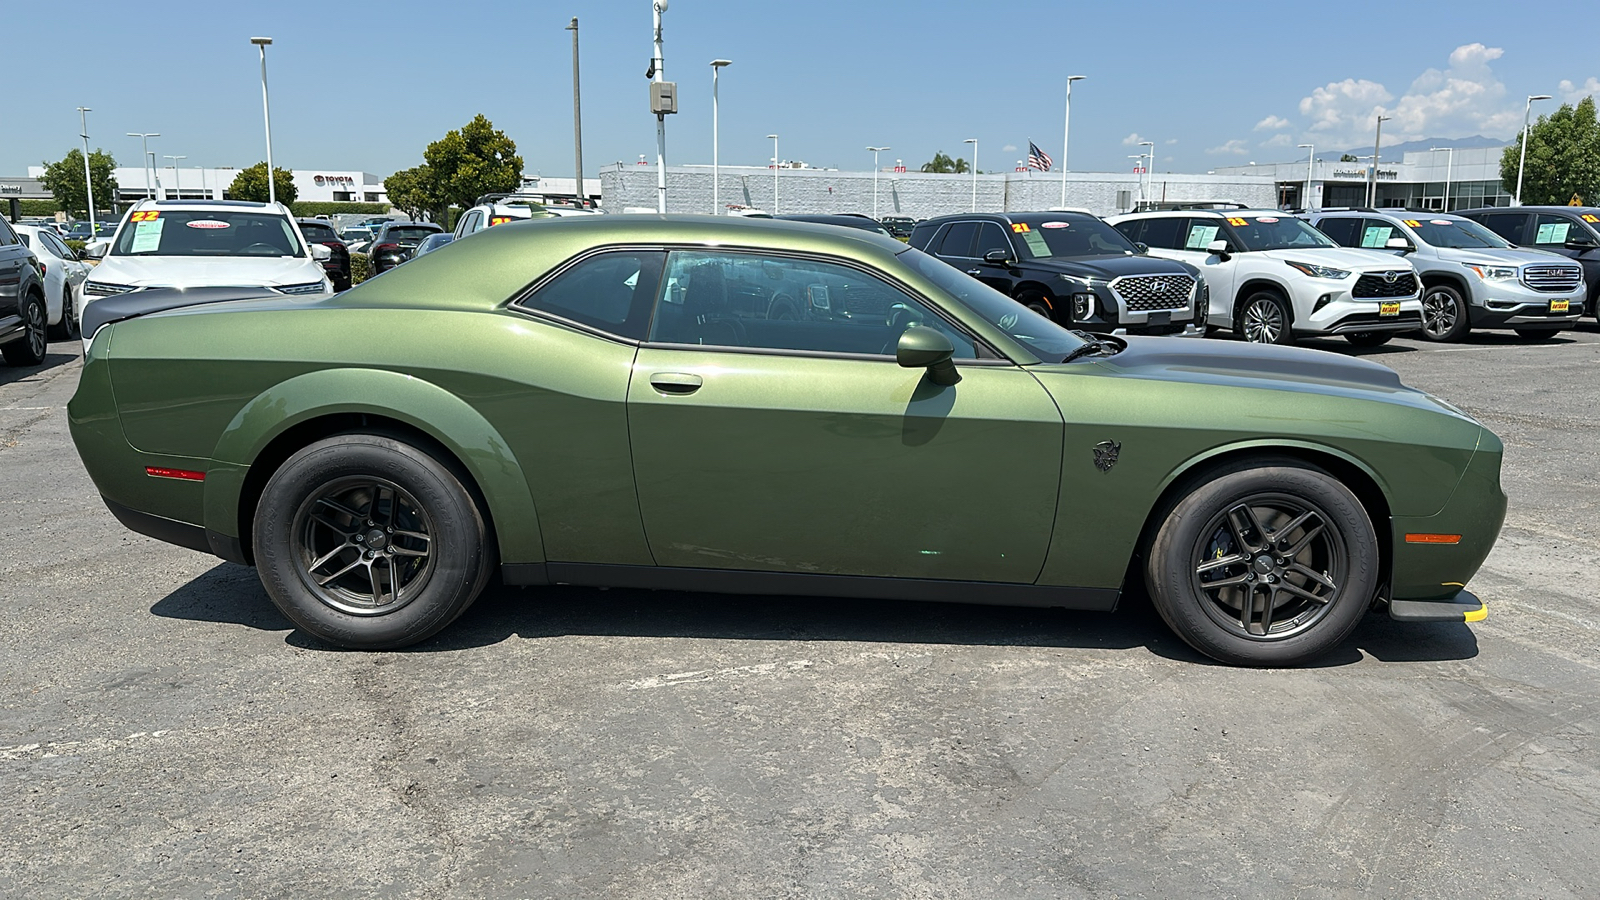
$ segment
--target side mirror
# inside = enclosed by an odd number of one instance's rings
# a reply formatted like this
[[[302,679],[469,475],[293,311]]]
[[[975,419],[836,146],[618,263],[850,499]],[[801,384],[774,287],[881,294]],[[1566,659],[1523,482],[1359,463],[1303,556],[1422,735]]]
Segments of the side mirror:
[[[312,259],[319,262],[326,262],[332,259],[332,249],[321,243],[317,244],[312,244],[310,248]]]
[[[948,337],[936,329],[920,325],[907,328],[901,335],[897,343],[896,359],[899,366],[909,368],[927,368],[929,380],[938,385],[954,385],[960,381],[960,375],[952,361],[954,348]]]
[[[92,260],[100,260],[105,257],[109,248],[109,241],[102,241],[87,246],[82,253],[82,258]]]
[[[1217,256],[1225,261],[1230,258],[1230,248],[1228,242],[1224,240],[1214,240],[1207,245],[1207,252]]]
[[[1147,244],[1143,242],[1134,242],[1133,245],[1137,252],[1142,255],[1148,254],[1149,248]]]
[[[1398,250],[1404,252],[1410,252],[1415,249],[1411,242],[1405,238],[1401,237],[1394,237],[1388,239],[1385,244],[1385,249],[1392,250]]]
[[[1599,245],[1593,239],[1581,234],[1573,234],[1567,238],[1564,244],[1566,249],[1575,250],[1584,250],[1593,249]]]
[[[1001,249],[993,249],[986,252],[984,256],[984,261],[991,264],[1003,265],[1012,261],[1012,254],[1008,251]]]

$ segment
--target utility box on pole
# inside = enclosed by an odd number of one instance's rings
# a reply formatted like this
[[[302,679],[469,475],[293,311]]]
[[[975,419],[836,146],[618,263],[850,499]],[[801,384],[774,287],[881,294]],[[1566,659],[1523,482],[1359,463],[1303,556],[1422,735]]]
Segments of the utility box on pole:
[[[676,96],[676,82],[664,81],[655,81],[650,84],[650,95],[651,113],[657,115],[674,114],[678,112]]]

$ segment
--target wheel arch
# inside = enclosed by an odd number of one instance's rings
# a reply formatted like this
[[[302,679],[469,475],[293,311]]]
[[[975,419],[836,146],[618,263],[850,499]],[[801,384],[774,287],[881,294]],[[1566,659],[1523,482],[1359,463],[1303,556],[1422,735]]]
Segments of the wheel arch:
[[[1470,302],[1471,298],[1470,286],[1464,276],[1459,276],[1454,273],[1447,273],[1439,271],[1418,272],[1420,282],[1425,288],[1442,285],[1450,287],[1461,293],[1463,299]]]
[[[248,557],[254,510],[268,478],[290,455],[310,443],[340,433],[371,432],[413,442],[455,472],[482,508],[504,562],[543,562],[543,542],[527,479],[505,440],[488,421],[461,399],[438,386],[407,375],[372,369],[328,369],[301,375],[273,386],[247,403],[224,430],[212,455],[215,462],[205,482],[205,525],[210,530],[237,536]]]
[[[1235,292],[1230,318],[1232,327],[1237,331],[1240,325],[1244,300],[1256,292],[1265,290],[1277,294],[1283,299],[1290,326],[1294,324],[1296,317],[1292,292],[1286,284],[1268,277],[1258,275],[1247,278]]]

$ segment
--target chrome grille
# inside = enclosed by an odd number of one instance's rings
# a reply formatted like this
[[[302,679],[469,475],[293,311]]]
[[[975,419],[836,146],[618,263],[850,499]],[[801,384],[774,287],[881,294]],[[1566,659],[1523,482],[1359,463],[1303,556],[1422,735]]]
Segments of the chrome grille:
[[[1147,276],[1123,276],[1111,281],[1109,286],[1115,295],[1132,311],[1144,311],[1182,309],[1188,306],[1195,282],[1192,277],[1185,275],[1151,275]]]
[[[1357,299],[1409,297],[1415,294],[1418,288],[1415,277],[1412,273],[1395,270],[1391,272],[1362,274],[1357,280],[1352,290],[1352,296]]]
[[[1525,265],[1521,271],[1521,281],[1531,289],[1542,292],[1559,293],[1569,292],[1577,288],[1582,281],[1582,267],[1565,265]]]

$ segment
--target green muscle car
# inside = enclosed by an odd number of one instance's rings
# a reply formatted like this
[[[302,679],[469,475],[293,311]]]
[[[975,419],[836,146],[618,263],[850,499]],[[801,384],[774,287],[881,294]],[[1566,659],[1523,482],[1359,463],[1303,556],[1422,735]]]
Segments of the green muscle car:
[[[69,416],[78,452],[112,512],[132,530],[258,568],[271,599],[304,631],[341,647],[396,648],[430,637],[462,613],[495,574],[510,585],[570,584],[1108,609],[1142,581],[1167,624],[1202,654],[1246,666],[1299,664],[1335,646],[1375,607],[1397,619],[1462,622],[1483,618],[1485,606],[1464,589],[1497,539],[1507,502],[1499,485],[1502,442],[1459,409],[1401,384],[1389,368],[1324,352],[1223,342],[1104,337],[1070,332],[906,244],[870,232],[765,220],[611,215],[490,228],[333,297],[292,297],[246,289],[146,290],[96,301],[84,313],[90,348]]]

